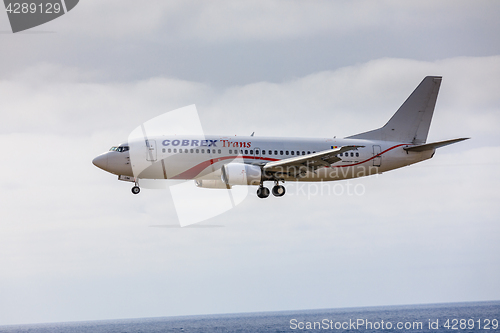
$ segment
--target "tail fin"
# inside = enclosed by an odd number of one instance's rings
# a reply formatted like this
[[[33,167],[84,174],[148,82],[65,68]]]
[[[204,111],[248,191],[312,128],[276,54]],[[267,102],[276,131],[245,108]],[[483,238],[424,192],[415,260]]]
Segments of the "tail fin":
[[[381,128],[348,137],[349,138],[378,140],[410,143],[415,144],[423,144],[426,142],[441,82],[442,77],[438,76],[426,76],[418,86],[387,123]]]

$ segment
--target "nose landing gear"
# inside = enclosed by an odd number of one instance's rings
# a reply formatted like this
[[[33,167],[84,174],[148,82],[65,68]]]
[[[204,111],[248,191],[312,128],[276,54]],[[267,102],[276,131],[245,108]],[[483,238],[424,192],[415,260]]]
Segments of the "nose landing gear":
[[[139,194],[140,190],[139,183],[138,184],[138,179],[134,178],[134,186],[131,190],[133,194]]]

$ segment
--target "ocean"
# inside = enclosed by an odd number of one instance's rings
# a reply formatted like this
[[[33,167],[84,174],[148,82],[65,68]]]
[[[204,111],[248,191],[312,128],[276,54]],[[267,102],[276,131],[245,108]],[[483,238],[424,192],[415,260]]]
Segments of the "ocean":
[[[77,322],[0,326],[0,332],[53,333],[91,333],[119,333],[188,332],[239,332],[243,333],[274,332],[395,332],[500,332],[499,322],[500,318],[500,300],[489,302],[457,303],[351,308],[252,313],[186,316]]]

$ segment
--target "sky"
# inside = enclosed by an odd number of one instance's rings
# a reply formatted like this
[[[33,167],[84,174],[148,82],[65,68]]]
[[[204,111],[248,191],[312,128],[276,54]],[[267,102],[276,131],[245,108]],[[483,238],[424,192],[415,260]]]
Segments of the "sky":
[[[2,152],[0,190],[0,325],[49,322],[247,312],[496,300],[500,300],[500,198],[498,126],[500,122],[500,26],[498,1],[193,1],[137,2],[129,0],[82,0],[72,11],[51,22],[13,35],[5,11],[0,12],[0,148]],[[313,186],[286,183],[287,194],[281,198],[258,199],[251,187],[247,198],[235,208],[190,228],[179,228],[173,200],[169,190],[143,189],[138,196],[131,193],[129,184],[91,165],[92,158],[126,140],[132,130],[150,118],[195,103],[205,134],[338,138],[381,127],[427,74],[444,76],[427,142],[466,137],[470,140],[439,149],[431,160],[380,175]],[[186,196],[185,201],[194,207],[204,204]]]

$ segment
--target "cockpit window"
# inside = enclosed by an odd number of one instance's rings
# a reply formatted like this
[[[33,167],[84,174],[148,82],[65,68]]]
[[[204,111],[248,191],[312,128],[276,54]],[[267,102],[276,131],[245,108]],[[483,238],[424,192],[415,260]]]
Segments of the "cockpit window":
[[[111,147],[109,151],[111,151],[124,152],[129,150],[129,146],[125,146],[119,147],[114,146],[112,147]]]

